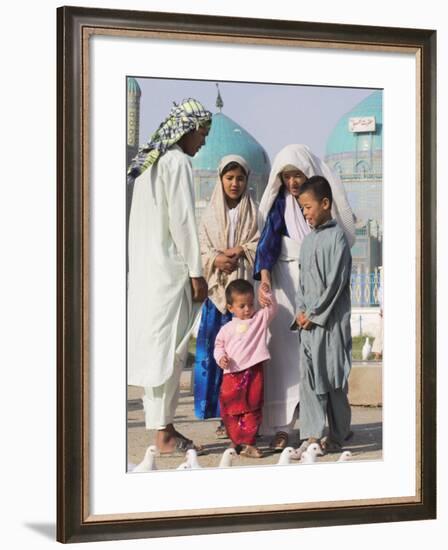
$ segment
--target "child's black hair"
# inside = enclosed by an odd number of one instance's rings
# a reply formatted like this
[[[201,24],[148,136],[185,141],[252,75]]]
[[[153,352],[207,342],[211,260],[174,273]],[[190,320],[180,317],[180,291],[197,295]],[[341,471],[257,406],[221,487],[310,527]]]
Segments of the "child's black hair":
[[[317,200],[321,201],[326,197],[329,201],[331,208],[333,201],[333,197],[331,187],[327,179],[322,176],[315,175],[306,180],[299,188],[299,196],[306,192],[310,192],[315,196]]]
[[[241,169],[241,170],[246,177],[246,179],[248,175],[246,171],[243,166],[241,166],[238,162],[234,161],[230,162],[224,166],[220,173],[220,177],[221,177],[226,173],[232,170]]]
[[[228,305],[233,305],[233,294],[250,294],[254,295],[254,289],[251,283],[246,280],[242,279],[237,279],[231,282],[230,282],[225,291],[226,301]]]

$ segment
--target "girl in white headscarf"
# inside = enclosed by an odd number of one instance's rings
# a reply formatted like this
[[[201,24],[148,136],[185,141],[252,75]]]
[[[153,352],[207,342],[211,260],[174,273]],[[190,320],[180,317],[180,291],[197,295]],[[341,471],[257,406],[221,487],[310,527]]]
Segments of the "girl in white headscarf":
[[[259,207],[259,224],[262,231],[255,258],[254,278],[267,284],[272,290],[279,305],[278,314],[270,326],[271,336],[269,347],[271,356],[270,365],[265,371],[265,388],[262,433],[275,434],[270,447],[279,452],[288,446],[290,434],[296,419],[297,406],[299,402],[299,348],[296,334],[288,330],[295,313],[295,299],[299,278],[299,257],[301,242],[310,230],[303,216],[297,199],[300,186],[308,178],[314,175],[324,176],[329,182],[333,193],[333,216],[345,232],[350,246],[354,244],[355,236],[354,217],[348,202],[343,184],[324,162],[317,157],[304,145],[293,144],[285,147],[279,152],[274,160],[269,179]],[[260,289],[258,298],[261,305],[266,305],[267,299]]]
[[[213,354],[216,335],[222,326],[233,318],[226,308],[225,288],[232,281],[240,278],[251,281],[256,250],[259,236],[256,207],[248,191],[249,166],[243,157],[236,155],[227,155],[219,163],[217,182],[209,203],[202,217],[199,232],[199,237],[203,270],[208,286],[208,298],[202,307],[200,325],[197,339],[194,381],[195,415],[200,419],[220,417],[219,404],[219,393],[222,377],[222,369],[217,366]],[[217,430],[217,436],[225,436],[225,428],[221,425]]]

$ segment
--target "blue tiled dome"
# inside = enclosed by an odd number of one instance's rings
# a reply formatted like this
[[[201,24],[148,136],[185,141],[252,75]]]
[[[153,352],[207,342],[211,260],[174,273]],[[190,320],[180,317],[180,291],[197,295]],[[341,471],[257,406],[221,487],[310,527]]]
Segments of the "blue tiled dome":
[[[382,150],[382,91],[379,90],[372,93],[341,118],[333,130],[327,142],[326,151],[327,156],[343,153],[348,153],[356,150],[356,134],[349,131],[349,119],[353,117],[361,117],[374,116],[376,123],[376,130],[373,135],[373,150]]]
[[[132,77],[128,77],[127,82],[128,94],[136,95],[137,96],[141,96],[141,90],[139,85],[136,79]]]
[[[243,128],[230,118],[221,113],[214,113],[211,128],[205,144],[195,156],[192,160],[193,170],[210,171],[215,172],[220,161],[223,156],[231,154],[237,154],[245,158],[251,168],[251,172],[261,174],[268,174],[270,169],[270,164],[269,159],[263,147]]]

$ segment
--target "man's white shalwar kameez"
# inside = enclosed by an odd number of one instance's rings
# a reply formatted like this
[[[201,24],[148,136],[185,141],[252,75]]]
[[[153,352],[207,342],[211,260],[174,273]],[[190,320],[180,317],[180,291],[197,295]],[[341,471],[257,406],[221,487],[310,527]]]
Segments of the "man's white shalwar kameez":
[[[135,180],[129,226],[128,341],[128,384],[145,387],[144,403],[147,429],[160,429],[172,422],[177,403],[180,374],[187,358],[189,337],[197,310],[192,301],[190,277],[202,277],[201,259],[194,212],[194,195],[192,171],[190,161],[178,145],[174,145]]]

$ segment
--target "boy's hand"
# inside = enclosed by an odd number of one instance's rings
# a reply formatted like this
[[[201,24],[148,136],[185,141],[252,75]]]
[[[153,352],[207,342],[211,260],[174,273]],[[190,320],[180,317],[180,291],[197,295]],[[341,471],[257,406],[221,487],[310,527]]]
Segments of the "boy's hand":
[[[298,325],[302,328],[304,323],[306,319],[304,312],[299,312],[296,317],[296,321],[297,325]]]
[[[270,306],[272,303],[271,297],[270,296],[271,292],[271,288],[269,284],[266,282],[264,282],[260,284],[258,294],[258,300],[259,302],[262,307]]]
[[[307,319],[306,320],[302,327],[305,330],[311,330],[313,328],[314,324],[313,322]]]
[[[310,330],[314,325],[314,323],[307,318],[304,312],[300,312],[297,316],[296,318],[296,322],[302,329],[306,330]]]
[[[219,367],[222,369],[227,369],[229,365],[229,359],[227,355],[225,355],[220,359],[219,363]]]

